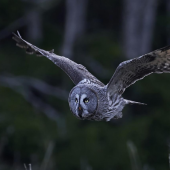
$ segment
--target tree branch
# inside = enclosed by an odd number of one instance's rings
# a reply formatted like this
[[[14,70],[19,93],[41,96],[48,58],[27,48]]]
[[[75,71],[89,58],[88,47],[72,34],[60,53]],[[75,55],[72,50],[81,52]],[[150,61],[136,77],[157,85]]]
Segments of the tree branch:
[[[49,95],[52,95],[60,99],[65,100],[66,100],[66,92],[65,91],[47,84],[44,82],[34,78],[21,77],[7,76],[2,76],[1,74],[0,78],[0,82],[2,86],[8,87],[12,89],[23,96],[31,105],[37,109],[42,112],[49,118],[56,121],[59,127],[62,129],[66,126],[65,125],[64,121],[61,116],[62,114],[60,113],[54,108],[50,105],[42,100],[41,98],[36,96],[30,89],[32,89],[30,87],[34,88],[39,91]],[[61,90],[61,95],[60,93]]]

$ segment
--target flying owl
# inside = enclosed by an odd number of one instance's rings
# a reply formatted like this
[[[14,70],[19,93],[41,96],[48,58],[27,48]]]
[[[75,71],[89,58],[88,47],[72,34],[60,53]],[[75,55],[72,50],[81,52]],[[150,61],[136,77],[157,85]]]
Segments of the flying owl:
[[[54,50],[48,51],[43,50],[22,39],[21,35],[17,31],[18,35],[14,34],[13,38],[16,42],[16,45],[20,47],[25,49],[28,54],[35,54],[39,56],[44,56],[51,60],[55,64],[63,70],[70,78],[76,86],[71,90],[69,96],[68,100],[70,109],[74,115],[78,118],[82,120],[92,120],[99,121],[104,120],[109,121],[114,118],[115,119],[122,118],[122,111],[126,104],[137,104],[144,105],[146,104],[124,99],[122,96],[126,88],[133,84],[138,80],[142,79],[146,76],[152,73],[170,73],[170,46],[165,47],[154,51],[136,58],[129,60],[120,63],[112,77],[107,85],[105,85],[89,72],[83,65],[75,63],[75,62],[65,57],[54,54]]]

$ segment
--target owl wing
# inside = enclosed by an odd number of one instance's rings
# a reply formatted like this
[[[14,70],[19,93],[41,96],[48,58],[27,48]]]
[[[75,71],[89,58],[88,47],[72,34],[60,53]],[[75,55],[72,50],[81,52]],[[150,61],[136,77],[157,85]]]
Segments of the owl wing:
[[[38,56],[44,56],[51,60],[54,63],[64,71],[70,78],[75,84],[77,84],[84,79],[87,79],[102,86],[104,86],[105,85],[101,82],[88,71],[83,65],[79,64],[76,63],[69,59],[65,57],[54,54],[54,50],[48,51],[43,50],[22,39],[22,38],[18,31],[17,33],[19,34],[17,36],[14,32],[13,35],[14,35],[13,38],[16,42],[16,45],[20,47],[20,48],[24,48],[28,54],[35,54]]]
[[[144,78],[146,76],[151,74],[152,73],[170,73],[170,46],[169,46],[162,48],[149,53],[134,59],[128,60],[121,63],[120,63],[110,81],[107,86],[107,91],[109,95],[110,96],[111,96],[117,92],[117,93],[121,95],[125,90],[128,87],[133,84],[137,81]]]

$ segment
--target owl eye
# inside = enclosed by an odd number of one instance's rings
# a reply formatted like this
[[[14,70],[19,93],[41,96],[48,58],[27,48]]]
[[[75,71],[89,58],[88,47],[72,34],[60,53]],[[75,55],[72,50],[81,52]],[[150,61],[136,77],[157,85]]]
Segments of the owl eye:
[[[88,97],[87,99],[86,97],[83,101],[84,103],[88,103],[89,101]]]
[[[75,100],[76,104],[78,101],[78,99],[76,97]]]

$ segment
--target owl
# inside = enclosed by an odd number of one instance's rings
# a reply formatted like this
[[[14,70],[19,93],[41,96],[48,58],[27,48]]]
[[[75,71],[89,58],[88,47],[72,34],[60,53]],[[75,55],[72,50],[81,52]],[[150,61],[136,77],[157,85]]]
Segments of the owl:
[[[125,106],[129,104],[133,104],[146,105],[143,103],[137,102],[125,99],[122,96],[126,88],[133,84],[138,80],[142,79],[146,76],[152,73],[170,73],[170,46],[165,47],[154,51],[136,58],[129,60],[120,63],[112,77],[107,85],[105,85],[89,72],[83,65],[75,63],[75,62],[65,57],[54,54],[54,50],[48,51],[43,50],[22,39],[22,38],[18,31],[17,34],[13,33],[13,38],[16,42],[16,45],[20,47],[25,49],[28,54],[35,54],[38,56],[45,56],[64,71],[68,75],[75,85],[73,89],[69,93],[68,101],[70,109],[74,115],[78,118],[82,120],[89,120],[102,121],[100,120],[110,121],[111,119],[115,119],[122,118],[122,111]]]

